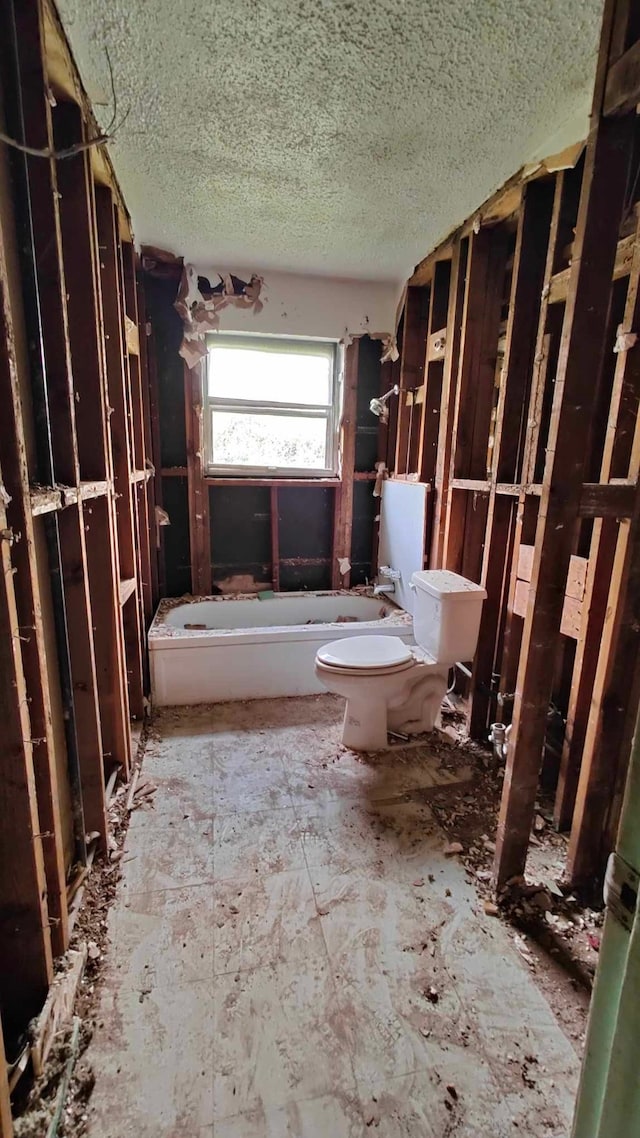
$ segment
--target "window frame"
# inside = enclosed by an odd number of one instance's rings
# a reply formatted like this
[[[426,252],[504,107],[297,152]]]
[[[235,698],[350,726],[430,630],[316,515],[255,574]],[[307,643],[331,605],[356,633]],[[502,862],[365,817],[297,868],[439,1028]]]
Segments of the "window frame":
[[[343,383],[344,355],[340,343],[332,340],[288,337],[261,334],[215,333],[207,338],[207,355],[203,372],[203,412],[204,469],[206,477],[221,478],[309,479],[314,480],[339,477],[339,430]],[[252,400],[213,396],[209,395],[209,369],[211,365],[210,349],[221,342],[230,347],[255,349],[258,344],[262,350],[281,353],[322,355],[329,357],[331,366],[330,400],[328,404],[308,404],[285,403],[269,400]],[[306,418],[326,420],[325,467],[321,468],[218,464],[213,461],[213,409],[234,413],[254,413],[299,419]]]

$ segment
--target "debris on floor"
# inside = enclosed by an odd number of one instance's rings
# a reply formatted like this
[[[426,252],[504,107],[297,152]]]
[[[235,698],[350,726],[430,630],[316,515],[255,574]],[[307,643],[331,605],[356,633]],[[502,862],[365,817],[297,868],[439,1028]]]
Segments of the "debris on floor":
[[[591,985],[596,966],[604,912],[584,905],[576,893],[566,887],[563,879],[569,835],[557,833],[552,824],[553,801],[545,801],[541,793],[537,806],[527,864],[527,877],[512,879],[496,901],[492,880],[496,828],[504,771],[489,748],[465,739],[462,718],[454,712],[444,716],[438,751],[443,768],[453,772],[460,769],[471,770],[468,786],[458,790],[442,785],[429,798],[429,804],[450,838],[448,849],[455,845],[462,846],[460,857],[483,900],[483,913],[508,921],[517,928],[520,939],[519,953],[531,968],[542,988],[554,999],[559,1017],[576,1043],[580,1044],[584,1036]]]
[[[111,802],[112,847],[91,873],[73,936],[87,945],[86,970],[74,1011],[81,1020],[78,1052],[60,1120],[58,1138],[121,1138],[125,1116],[140,1138],[207,1134],[211,1110],[216,1135],[266,1134],[256,1110],[289,1132],[317,1138],[329,1133],[479,1134],[489,1119],[495,1134],[525,1133],[532,1138],[564,1138],[577,1072],[588,994],[527,931],[528,909],[540,909],[545,925],[568,902],[559,888],[525,886],[496,902],[489,883],[501,779],[491,753],[445,731],[372,755],[356,755],[340,745],[341,702],[329,696],[164,711],[149,734],[143,770]],[[18,1121],[17,1138],[46,1134],[71,1052],[67,1029]],[[538,823],[538,854],[558,838]],[[201,983],[213,950],[215,983]],[[245,1053],[250,1037],[266,1064]],[[549,856],[545,874],[553,883],[557,874]],[[154,1058],[150,1065],[144,1049],[153,1038]],[[197,1064],[191,1050],[200,1039]],[[564,1079],[554,1087],[557,1066]]]
[[[149,732],[140,732],[134,738],[137,760],[129,784],[117,787],[108,807],[109,837],[107,852],[94,858],[90,871],[82,880],[84,894],[76,918],[68,951],[57,963],[57,974],[60,980],[73,973],[81,957],[81,976],[75,987],[75,1000],[64,1022],[59,1025],[40,1063],[32,1041],[32,1078],[18,1085],[14,1099],[14,1135],[19,1138],[80,1138],[85,1132],[87,1105],[95,1083],[95,1073],[85,1054],[93,1036],[93,1022],[98,994],[104,975],[108,947],[107,920],[122,873],[120,864],[131,811],[138,808],[150,808],[156,788],[151,782],[138,785],[140,765]],[[50,992],[55,998],[56,980]],[[40,1022],[34,1021],[34,1033]]]

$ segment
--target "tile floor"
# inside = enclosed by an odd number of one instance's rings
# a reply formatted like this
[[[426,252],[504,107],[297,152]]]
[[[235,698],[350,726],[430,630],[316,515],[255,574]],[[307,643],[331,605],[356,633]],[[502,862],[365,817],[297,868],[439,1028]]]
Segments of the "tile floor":
[[[92,1138],[354,1138],[375,1133],[384,1138],[503,1138],[568,1138],[579,1065],[576,1055],[516,951],[509,929],[486,915],[458,860],[442,855],[447,839],[429,809],[407,793],[453,778],[424,745],[363,760],[339,747],[341,703],[331,695],[164,712],[144,760],[143,775],[158,784],[154,808],[132,814],[118,897],[110,916],[111,948],[95,1034],[87,1055],[97,1072],[88,1128]]]

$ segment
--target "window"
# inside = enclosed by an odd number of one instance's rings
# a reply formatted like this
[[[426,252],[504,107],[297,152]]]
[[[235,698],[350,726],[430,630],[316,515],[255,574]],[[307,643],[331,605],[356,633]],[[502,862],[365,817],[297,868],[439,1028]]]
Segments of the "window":
[[[210,340],[208,356],[205,435],[208,473],[321,477],[335,475],[337,470],[338,344],[328,342],[217,335]]]

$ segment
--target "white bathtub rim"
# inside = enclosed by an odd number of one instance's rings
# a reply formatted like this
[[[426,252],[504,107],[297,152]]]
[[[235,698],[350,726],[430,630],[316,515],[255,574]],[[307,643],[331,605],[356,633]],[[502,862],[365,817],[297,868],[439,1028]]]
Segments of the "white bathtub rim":
[[[233,604],[234,600],[253,600],[259,603],[253,594],[240,594],[235,597],[193,597],[164,599],[160,603],[148,633],[149,651],[185,648],[208,645],[252,644],[270,642],[323,641],[373,633],[412,637],[413,623],[411,615],[394,604],[395,610],[385,617],[367,621],[346,621],[232,628],[185,629],[167,624],[164,619],[167,613],[178,607],[208,601]],[[309,593],[290,593],[287,597],[309,599],[310,605],[315,597],[359,595],[371,599],[371,592],[357,592],[344,590]],[[394,603],[385,598],[385,604]]]

